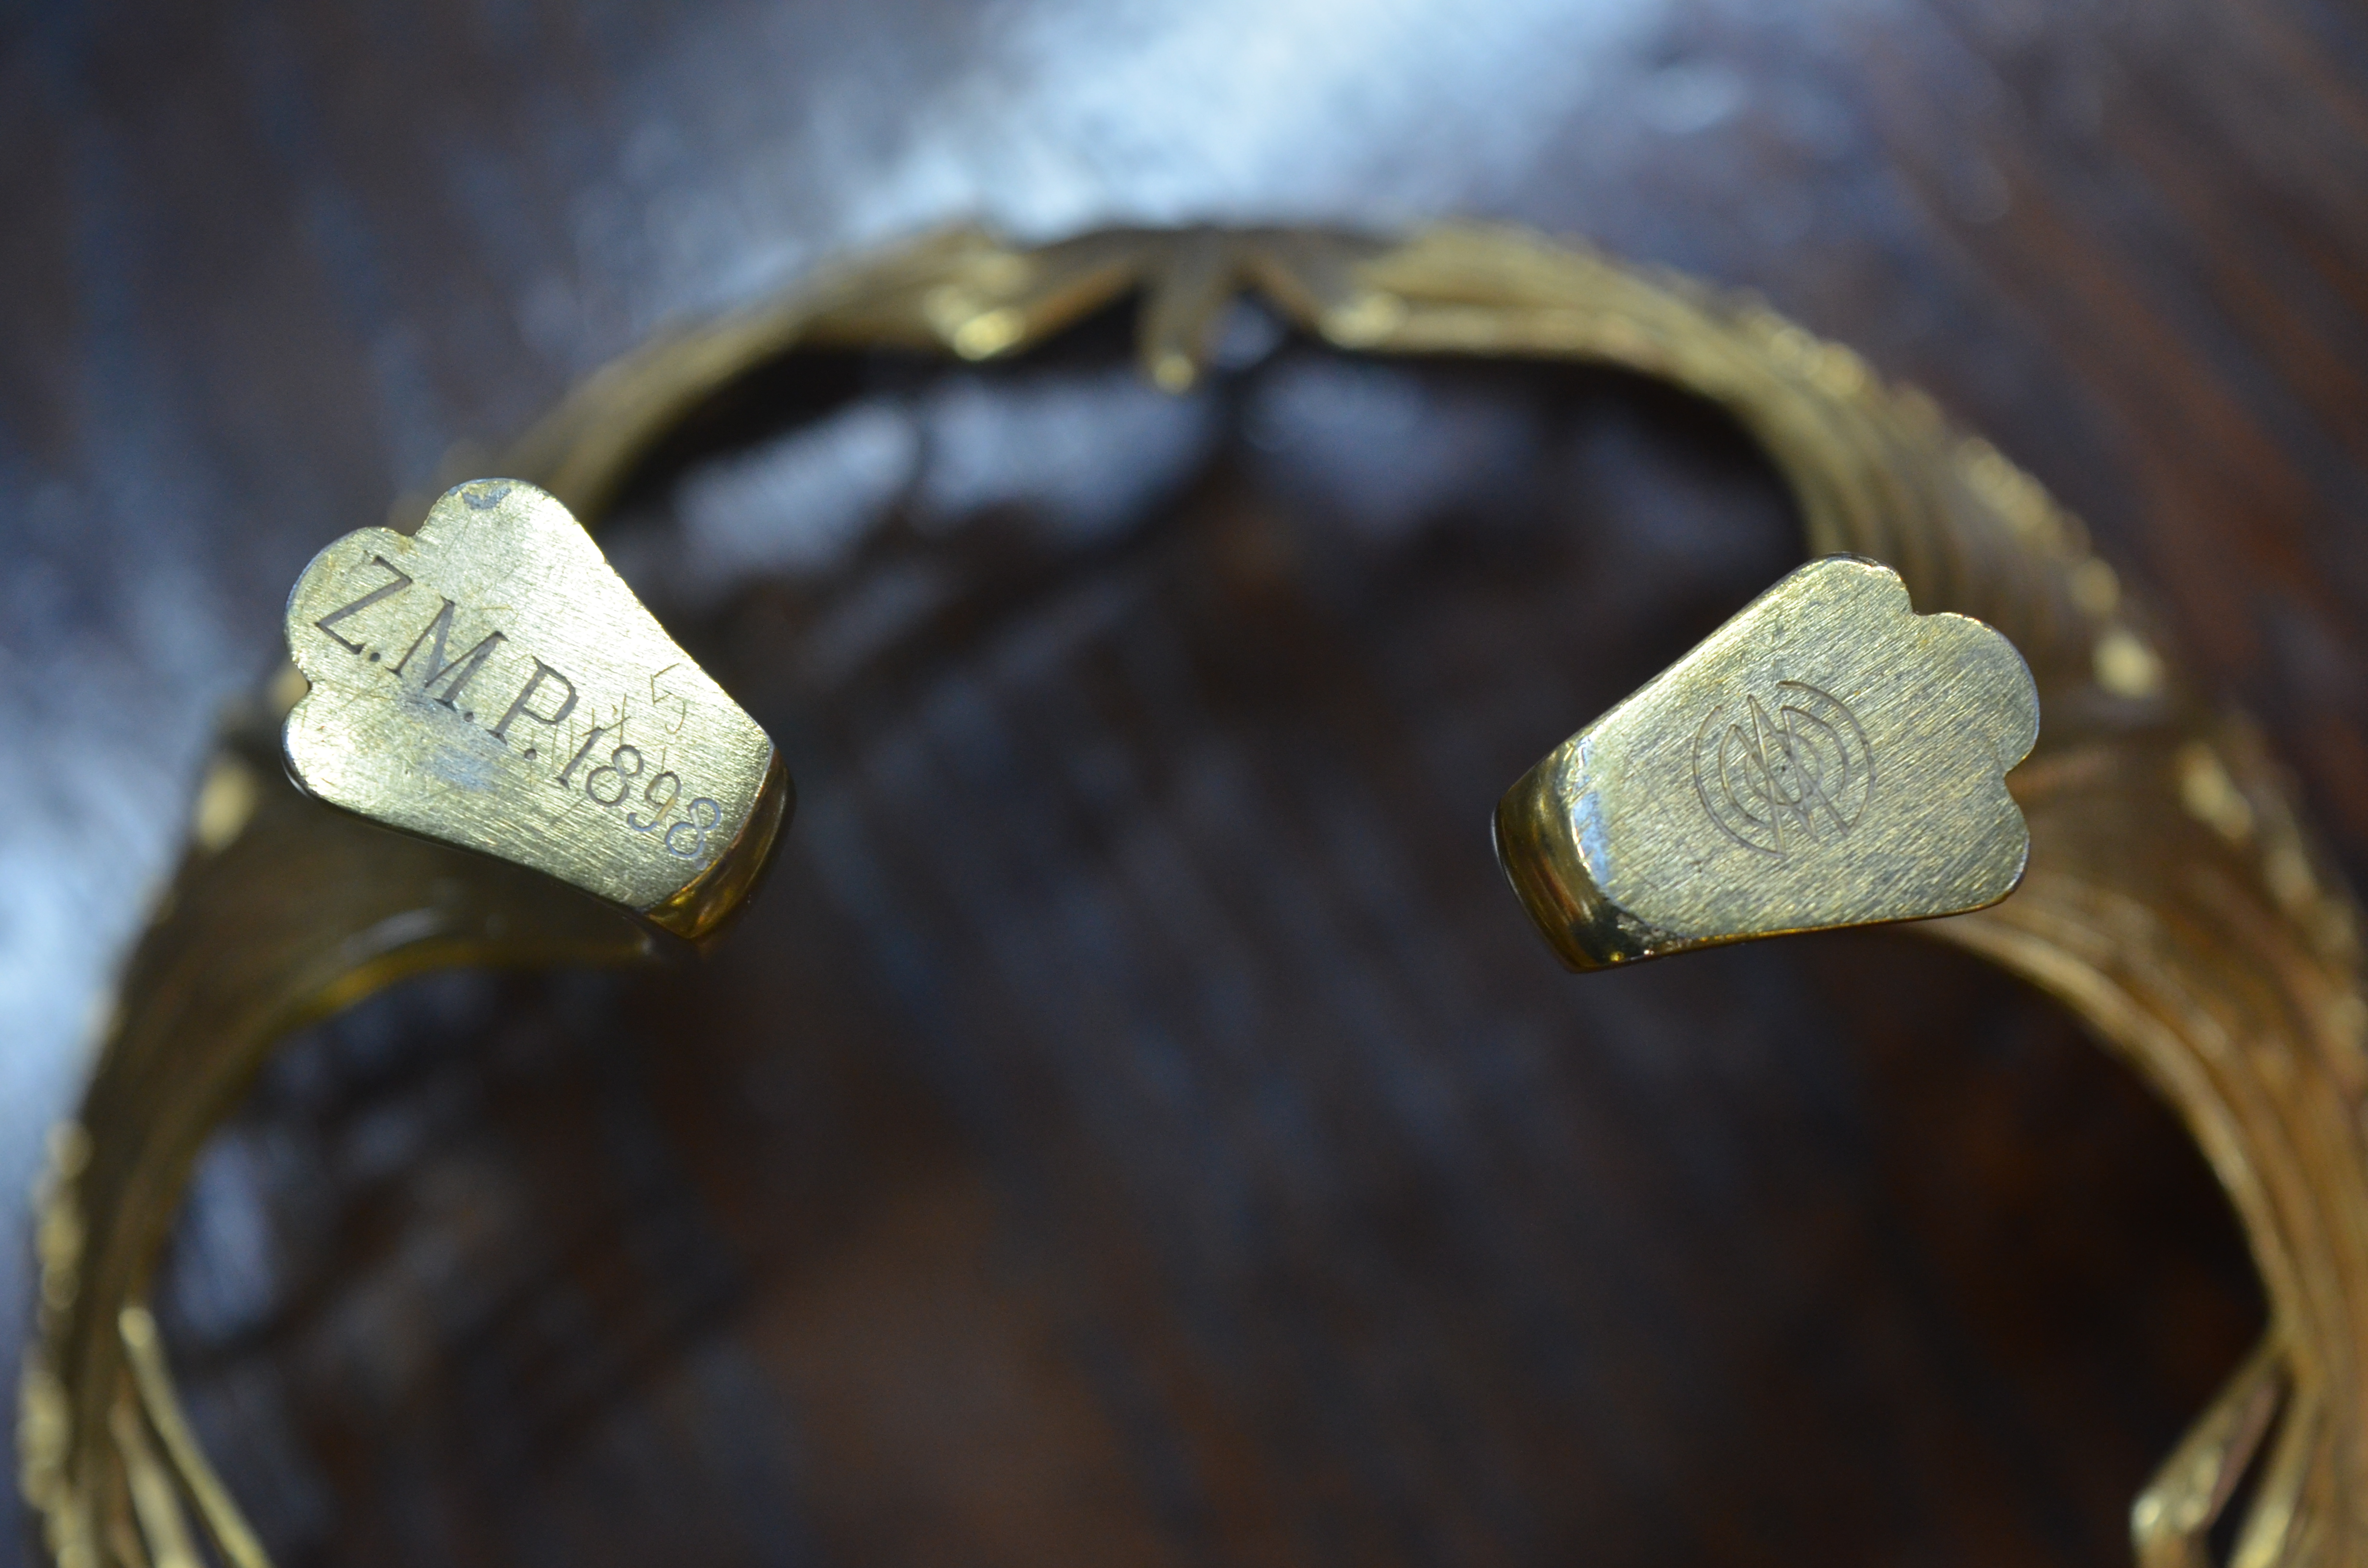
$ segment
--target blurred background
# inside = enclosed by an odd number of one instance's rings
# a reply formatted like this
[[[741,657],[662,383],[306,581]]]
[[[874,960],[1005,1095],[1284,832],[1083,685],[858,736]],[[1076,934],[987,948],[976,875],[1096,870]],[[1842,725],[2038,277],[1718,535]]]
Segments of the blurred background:
[[[2175,1122],[2044,1000],[1900,934],[1799,939],[1577,982],[1554,970],[1489,860],[1485,819],[1497,790],[1786,569],[1798,547],[1788,499],[1733,429],[1684,400],[1602,373],[1344,360],[1242,309],[1218,375],[1183,400],[1135,380],[1121,314],[991,370],[874,354],[796,360],[654,459],[606,537],[621,570],[782,744],[801,812],[766,899],[710,966],[653,976],[446,977],[408,986],[292,1043],[201,1169],[159,1297],[197,1423],[283,1562],[2106,1562],[2126,1561],[2126,1503],[2260,1328],[2260,1300],[2227,1211]],[[1309,223],[1387,231],[1443,215],[1508,219],[1746,289],[1938,397],[2078,509],[2213,687],[2261,717],[2357,883],[2368,837],[2368,21],[2335,4],[1967,0],[1502,0],[1497,4],[380,3],[49,4],[0,16],[0,1187],[28,1183],[45,1126],[71,1108],[105,984],[176,858],[215,713],[272,668],[284,593],[313,550],[428,483],[454,447],[497,448],[581,377],[666,324],[761,298],[833,256],[958,221],[1044,240],[1105,223]],[[0,1229],[0,1335],[19,1337],[29,1285],[20,1209]]]

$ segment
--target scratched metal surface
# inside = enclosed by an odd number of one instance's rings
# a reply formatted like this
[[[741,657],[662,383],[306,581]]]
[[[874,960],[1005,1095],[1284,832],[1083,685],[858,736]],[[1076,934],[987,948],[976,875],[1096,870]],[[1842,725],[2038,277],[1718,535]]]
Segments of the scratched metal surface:
[[[958,216],[1029,234],[1110,221],[1284,220],[1391,224],[1442,210],[1577,232],[1631,254],[1752,288],[1983,426],[2095,523],[2203,661],[2269,722],[2356,874],[2368,869],[2368,42],[2356,17],[2307,0],[2240,13],[2195,5],[285,6],[18,6],[0,22],[0,1183],[28,1173],[40,1127],[71,1098],[80,1037],[178,833],[213,706],[271,657],[280,599],[305,558],[334,534],[375,520],[454,443],[512,431],[572,380],[656,324],[753,294],[844,248]],[[455,983],[393,1003],[304,1056],[258,1108],[295,1159],[281,1199],[342,1148],[392,1203],[309,1234],[211,1174],[180,1268],[251,1310],[282,1249],[346,1293],[313,1303],[371,1356],[294,1355],[238,1314],[182,1316],[224,1387],[279,1379],[281,1408],[212,1406],[277,1539],[364,1556],[361,1531],[423,1518],[460,1544],[644,1543],[670,1484],[721,1521],[711,1560],[863,1556],[866,1540],[959,1542],[976,1561],[1030,1543],[1127,1540],[1101,1559],[1519,1559],[1582,1534],[1592,1551],[1656,1556],[1655,1520],[1700,1523],[1682,1556],[2115,1551],[2112,1501],[2233,1349],[2249,1312],[2225,1229],[2174,1137],[2111,1073],[2013,994],[1930,956],[1827,948],[1702,961],[1573,1002],[1552,976],[1507,979],[1524,1006],[1600,1009],[1529,1175],[1504,1173],[1429,1124],[1390,1085],[1462,1082],[1473,1061],[1389,1067],[1354,1030],[1304,1064],[1339,1136],[1304,1147],[1258,1120],[1195,1120],[1192,1139],[1157,1143],[1091,1094],[1158,1099],[1178,1047],[1121,1030],[1116,1067],[1057,1057],[998,1101],[994,1083],[945,1074],[944,1028],[872,1017],[860,994],[829,1024],[831,1051],[747,1048],[774,974],[801,941],[843,974],[890,963],[826,915],[830,867],[787,878],[734,991]],[[608,1301],[633,1332],[596,1338],[623,1369],[505,1401],[532,1353],[494,1335],[484,1360],[427,1330],[424,1308],[374,1325],[339,1259],[449,1285],[466,1201],[487,1166],[438,1165],[416,1129],[450,1124],[454,1147],[529,1173],[496,1189],[583,1215],[575,1267],[614,1274],[637,1214],[700,1238],[655,1306],[627,1291]],[[743,641],[719,665],[756,681],[787,614],[740,597],[837,560],[750,528],[763,476],[728,463],[684,478],[640,570],[676,613]],[[1212,576],[1225,591],[1167,610],[1178,647],[1200,647],[1283,589],[1355,625],[1385,600],[1347,545],[1313,583],[1259,562],[1269,549],[1235,503],[1203,497],[1196,531],[1118,551],[1075,591],[1127,605]],[[1555,1363],[1554,1334],[1460,1315],[1424,1227],[1531,1225],[1519,1246],[1490,1232],[1482,1278],[1584,1279],[1625,1324]],[[1494,713],[1474,680],[1392,698],[1409,735],[1472,746],[1452,773],[1474,780],[1588,712],[1565,672]],[[1600,537],[1652,540],[1711,435],[1631,398],[1588,415],[1637,498],[1599,505]],[[1268,712],[1354,713],[1324,670],[1369,646],[1349,632],[1288,642],[1299,673],[1220,681],[1215,734],[1281,745],[1292,723]],[[1407,610],[1487,669],[1552,625],[1479,591],[1461,619],[1418,570]],[[487,1438],[503,1462],[557,1478],[500,1499],[436,1477],[451,1410],[527,1414]],[[1243,1273],[1264,1256],[1197,1185],[1272,1145],[1255,1190],[1298,1205],[1280,1241],[1303,1269]],[[803,679],[856,672],[915,587],[849,577]],[[1077,1296],[1048,1264],[1144,1226],[1101,1190],[1160,1194],[1153,1237],[1198,1236]],[[1656,582],[1673,606],[1639,635],[1668,635],[1752,586],[1719,574],[1760,558],[1698,543]],[[1510,910],[1470,876],[1458,824],[1411,832],[1441,903],[1486,921]],[[375,1449],[322,1413],[377,1376],[424,1413]],[[1623,1294],[1593,1262],[1636,1227],[1669,1250],[1682,1290]],[[950,429],[1019,425],[1055,446],[1062,417],[950,383]],[[654,1019],[710,1006],[725,1043],[671,1083]],[[1699,503],[1737,540],[1782,526],[1749,474],[1726,473]],[[685,1199],[643,1133],[660,1110],[719,1161]],[[1330,1193],[1396,1193],[1409,1208],[1354,1210],[1415,1234],[1336,1247]],[[1389,429],[1391,396],[1337,385],[1306,394],[1314,423]],[[1395,492],[1282,488],[1274,508],[1390,517]],[[1880,1000],[1962,997],[1963,1028],[1919,1040]],[[2132,1314],[2169,1313],[2156,1348],[2108,1376],[2099,1346],[2133,1338]],[[1331,997],[1380,949],[1350,943],[1307,960]],[[893,1479],[976,1474],[1015,1511]],[[564,1177],[615,1171],[626,1195],[568,1210]],[[1219,812],[1244,834],[1289,817],[1259,790]],[[848,488],[898,439],[885,424],[851,437]],[[1995,1511],[1960,1501],[1965,1454],[1987,1454]],[[746,1260],[803,1257],[810,1293],[734,1282],[784,1277]],[[931,1446],[944,1389],[987,1414]],[[1067,1038],[1027,1008],[1007,1015],[1006,1044]],[[23,1248],[0,1246],[0,1292],[21,1301]],[[854,765],[861,736],[821,736],[808,756]],[[803,823],[811,856],[832,838],[827,790]],[[881,812],[921,785],[892,769],[876,783]],[[673,1447],[650,1445],[651,1411],[682,1415]],[[1041,737],[1035,767],[1094,767]],[[1006,497],[1024,512],[1075,516],[1075,501]],[[456,1404],[450,1368],[493,1380]],[[2158,1258],[2135,1283],[2097,1259]]]

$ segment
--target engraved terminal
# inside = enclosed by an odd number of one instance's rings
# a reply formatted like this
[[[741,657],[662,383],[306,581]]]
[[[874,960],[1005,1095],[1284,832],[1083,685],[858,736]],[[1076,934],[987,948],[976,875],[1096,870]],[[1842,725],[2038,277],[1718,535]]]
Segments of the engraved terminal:
[[[523,482],[488,480],[449,492],[413,537],[377,528],[347,535],[316,556],[291,594],[287,622],[291,653],[312,687],[289,716],[284,738],[291,775],[320,798],[387,824],[531,866],[689,936],[704,935],[753,887],[789,808],[789,781],[765,733],[671,642],[559,502]],[[666,679],[663,717],[655,697],[661,675]]]
[[[1875,562],[1840,555],[1807,564],[1787,576],[1648,685],[1552,753],[1507,792],[1495,819],[1498,855],[1519,895],[1565,962],[1582,970],[1782,932],[1941,915],[1996,903],[2018,883],[2029,851],[2028,831],[2002,777],[2036,743],[2036,689],[2018,652],[1995,630],[1956,614],[1915,615],[1899,577]]]

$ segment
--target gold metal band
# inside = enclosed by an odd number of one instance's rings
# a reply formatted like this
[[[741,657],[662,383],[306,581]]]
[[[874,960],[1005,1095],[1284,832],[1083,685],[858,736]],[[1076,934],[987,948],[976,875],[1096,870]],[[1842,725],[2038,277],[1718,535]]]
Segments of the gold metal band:
[[[2175,1106],[2232,1199],[2271,1303],[2269,1334],[2134,1506],[2138,1554],[2149,1564],[2203,1562],[2206,1535],[2263,1441],[2272,1445],[2236,1539],[2243,1564],[2368,1562],[2368,1028],[2353,906],[2327,870],[2253,730],[2188,687],[2159,632],[2042,487],[1914,392],[1884,386],[1850,350],[1816,340],[1759,304],[1508,231],[1442,227],[1399,242],[1292,233],[1110,233],[1029,252],[953,233],[837,271],[725,322],[655,344],[598,375],[498,463],[593,521],[655,442],[718,386],[778,356],[808,347],[895,344],[983,359],[1018,351],[1137,290],[1141,359],[1158,385],[1178,390],[1197,379],[1221,308],[1247,288],[1341,350],[1607,362],[1678,384],[1725,407],[1766,449],[1799,497],[1811,555],[1854,551],[1896,569],[1918,609],[1975,616],[2007,634],[2027,660],[2046,720],[2035,751],[2008,779],[2032,834],[2024,884],[2004,903],[1923,927],[2037,983],[2076,1011]],[[651,951],[646,927],[534,871],[363,824],[278,786],[275,730],[298,685],[232,723],[200,798],[189,854],[126,971],[78,1119],[57,1132],[40,1210],[41,1335],[22,1385],[23,1481],[61,1563],[187,1563],[199,1530],[234,1564],[263,1555],[187,1432],[142,1301],[199,1147],[283,1033],[404,975],[451,964],[631,963]]]

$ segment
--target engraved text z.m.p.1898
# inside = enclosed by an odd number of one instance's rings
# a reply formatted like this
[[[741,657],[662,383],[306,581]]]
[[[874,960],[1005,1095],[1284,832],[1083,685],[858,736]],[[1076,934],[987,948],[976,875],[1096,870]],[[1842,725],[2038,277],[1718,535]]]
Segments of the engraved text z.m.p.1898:
[[[532,866],[603,898],[644,913],[661,910],[714,869],[753,820],[771,831],[767,789],[779,769],[766,735],[664,632],[563,506],[533,485],[483,480],[449,492],[413,537],[381,528],[348,534],[318,554],[292,592],[286,622],[291,654],[312,687],[288,718],[285,751],[297,781],[320,797],[388,824]]]

